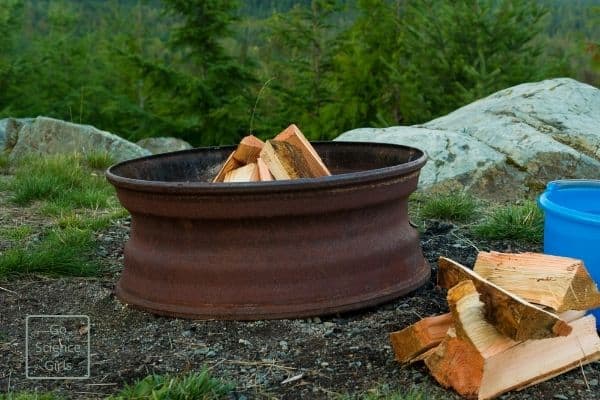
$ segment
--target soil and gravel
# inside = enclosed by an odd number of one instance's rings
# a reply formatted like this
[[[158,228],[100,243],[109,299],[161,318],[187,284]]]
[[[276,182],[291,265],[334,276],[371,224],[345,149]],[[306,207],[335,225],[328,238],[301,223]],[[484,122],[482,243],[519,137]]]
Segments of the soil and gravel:
[[[442,254],[472,267],[477,250],[520,251],[540,251],[538,247],[506,242],[482,242],[467,236],[464,229],[445,222],[425,221],[421,237],[423,250],[433,269],[431,282],[415,292],[392,302],[358,312],[307,319],[246,322],[224,321],[196,321],[159,317],[124,306],[115,298],[114,287],[122,267],[122,247],[128,236],[129,222],[125,218],[98,236],[97,254],[110,272],[96,279],[28,277],[0,281],[0,358],[0,392],[27,390],[53,390],[70,399],[103,398],[127,384],[150,374],[178,373],[209,368],[213,375],[232,382],[236,387],[231,399],[271,398],[275,399],[334,398],[340,394],[356,394],[386,385],[393,389],[409,390],[413,387],[424,391],[436,399],[454,399],[456,395],[439,387],[423,365],[402,366],[395,363],[387,334],[405,327],[422,317],[446,312],[445,291],[435,287],[435,261]],[[33,314],[86,314],[91,320],[91,378],[84,380],[39,381],[25,379],[25,318]],[[594,363],[522,391],[502,396],[508,399],[600,399],[600,364]],[[281,383],[290,377],[297,377],[291,383]]]

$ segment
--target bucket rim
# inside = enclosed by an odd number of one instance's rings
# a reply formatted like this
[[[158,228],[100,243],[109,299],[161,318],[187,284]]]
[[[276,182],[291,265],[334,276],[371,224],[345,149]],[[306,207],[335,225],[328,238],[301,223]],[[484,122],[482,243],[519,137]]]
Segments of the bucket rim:
[[[587,212],[581,211],[560,205],[549,199],[549,195],[553,192],[560,190],[578,189],[587,188],[598,189],[600,194],[600,180],[580,179],[553,180],[547,184],[546,191],[539,196],[537,200],[539,207],[545,212],[551,212],[564,218],[590,225],[600,225],[600,215]]]

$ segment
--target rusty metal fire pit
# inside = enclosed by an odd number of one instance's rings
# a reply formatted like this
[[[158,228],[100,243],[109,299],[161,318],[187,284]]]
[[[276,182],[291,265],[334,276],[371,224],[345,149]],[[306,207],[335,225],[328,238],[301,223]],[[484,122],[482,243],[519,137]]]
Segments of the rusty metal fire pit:
[[[209,183],[211,179],[234,147],[196,149],[140,158],[112,166],[107,173],[108,180],[116,187],[119,200],[132,216],[130,238],[125,247],[125,267],[116,289],[117,295],[123,302],[159,314],[192,318],[238,319],[243,320],[315,316],[356,309],[381,303],[410,292],[429,280],[430,269],[422,254],[417,231],[408,224],[407,197],[416,189],[419,172],[426,161],[426,155],[419,150],[403,146],[342,142],[315,143],[316,149],[334,175],[323,178],[251,183]]]

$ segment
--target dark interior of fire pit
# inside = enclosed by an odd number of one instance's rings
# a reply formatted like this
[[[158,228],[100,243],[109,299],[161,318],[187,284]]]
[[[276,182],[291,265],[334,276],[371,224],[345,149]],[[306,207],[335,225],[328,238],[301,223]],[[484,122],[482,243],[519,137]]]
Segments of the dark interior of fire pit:
[[[224,161],[235,148],[233,145],[228,147],[192,149],[180,152],[159,155],[148,157],[143,160],[134,160],[120,164],[112,169],[113,174],[126,178],[150,181],[175,182],[210,182],[217,173]],[[358,149],[356,143],[338,142],[318,142],[313,144],[315,148],[333,175],[397,166],[416,160],[423,156],[422,152],[413,148],[405,147],[406,151],[399,151],[397,146],[383,144],[363,143]],[[182,157],[182,153],[187,153],[194,156]]]

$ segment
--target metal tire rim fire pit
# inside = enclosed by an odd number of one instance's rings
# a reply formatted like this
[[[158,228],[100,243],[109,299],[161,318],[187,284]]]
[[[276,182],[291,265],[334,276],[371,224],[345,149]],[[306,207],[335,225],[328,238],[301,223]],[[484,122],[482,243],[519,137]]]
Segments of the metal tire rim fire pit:
[[[117,297],[125,303],[159,314],[189,318],[250,320],[314,316],[359,309],[391,300],[418,288],[429,279],[430,269],[422,254],[417,231],[409,225],[407,198],[416,189],[419,172],[427,159],[422,151],[410,147],[382,144],[342,142],[314,143],[317,151],[334,175],[322,178],[252,183],[209,183],[211,179],[234,147],[195,149],[146,157],[120,163],[107,170],[107,178],[116,188],[119,201],[131,214],[131,235],[125,247],[125,267],[116,289]]]

